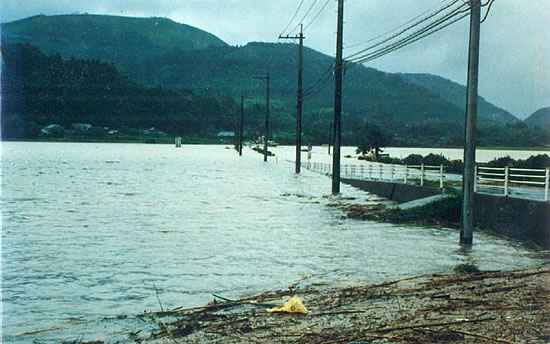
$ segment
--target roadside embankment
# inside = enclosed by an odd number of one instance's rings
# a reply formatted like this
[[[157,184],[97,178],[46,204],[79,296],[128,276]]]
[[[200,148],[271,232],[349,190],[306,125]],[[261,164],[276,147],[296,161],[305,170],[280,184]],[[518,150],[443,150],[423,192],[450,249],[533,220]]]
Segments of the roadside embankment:
[[[474,198],[474,224],[478,229],[491,231],[518,240],[532,242],[543,248],[550,249],[550,203],[546,202],[475,193]],[[382,205],[369,206],[359,205],[348,205],[341,208],[349,218],[396,223],[406,223],[430,226],[443,226],[457,229],[460,225],[461,211],[461,197],[458,193],[445,198],[436,200],[427,204],[408,209],[395,209]],[[384,182],[363,181],[346,179],[342,179],[343,182],[366,191],[399,203],[425,198],[442,193],[439,188]]]
[[[160,322],[162,328],[144,343],[170,343],[184,341],[188,343],[347,343],[462,343],[466,342],[487,343],[547,343],[550,339],[550,265],[544,265],[513,271],[494,271],[466,274],[430,274],[404,278],[383,283],[340,288],[329,286],[312,286],[302,289],[295,285],[287,290],[267,292],[254,297],[237,300],[226,300],[189,310],[176,310],[157,314],[156,316],[173,316],[176,320],[168,323]],[[269,304],[280,304],[293,295],[298,295],[309,310],[308,314],[277,314],[265,312]]]

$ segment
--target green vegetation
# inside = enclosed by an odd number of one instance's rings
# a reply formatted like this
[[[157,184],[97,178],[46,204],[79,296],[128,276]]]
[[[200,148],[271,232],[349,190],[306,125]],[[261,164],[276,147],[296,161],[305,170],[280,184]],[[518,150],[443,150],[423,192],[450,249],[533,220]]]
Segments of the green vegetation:
[[[425,226],[438,226],[458,228],[461,214],[461,204],[462,200],[460,194],[456,193],[445,198],[434,201],[422,206],[406,209],[388,208],[383,205],[352,205],[344,206],[343,210],[349,218],[387,222],[392,223],[398,223],[413,224]]]
[[[525,121],[528,125],[533,126],[537,126],[543,128],[544,128],[548,131],[550,131],[550,107],[545,107],[547,108],[542,108],[538,110],[529,116]]]
[[[70,135],[74,139],[102,140],[108,137],[125,140],[143,137],[165,136],[165,135],[207,138],[213,138],[219,130],[232,130],[234,126],[234,117],[239,109],[231,97],[222,97],[218,99],[197,96],[188,90],[171,91],[159,88],[147,88],[121,75],[115,66],[94,60],[73,59],[65,61],[58,55],[47,56],[31,45],[3,45],[2,54],[6,65],[2,74],[2,134],[4,139],[17,138],[37,138],[43,134],[42,128],[51,124],[62,126],[53,128],[48,136],[59,137]],[[109,134],[105,127],[115,130]]]
[[[170,52],[176,47],[181,50],[191,50],[200,49],[211,46],[227,46],[225,42],[211,34],[191,26],[176,23],[166,18],[141,18],[85,14],[81,15],[35,16],[2,25],[2,44],[23,43],[28,43],[39,48],[49,54],[59,53],[62,57],[68,59],[72,57],[90,60],[100,60],[106,62],[112,62],[123,68],[127,65],[137,62],[149,61]]]
[[[513,159],[509,156],[502,157],[494,159],[483,165],[491,167],[503,167],[507,166],[515,168],[534,169],[542,169],[550,167],[550,157],[546,154],[541,154],[532,156],[524,160],[521,159],[517,160]]]
[[[480,273],[481,271],[473,262],[469,262],[467,263],[459,264],[454,267],[453,270],[456,273],[461,274],[465,274]]]
[[[364,155],[374,150],[374,156],[377,160],[380,156],[381,148],[387,146],[388,142],[388,135],[381,130],[380,127],[375,124],[370,123],[366,122],[359,131],[359,136],[358,138],[359,144],[356,152]]]
[[[409,83],[423,87],[437,94],[442,98],[459,107],[463,107],[466,96],[466,88],[459,84],[435,75],[429,74],[420,74],[404,73],[400,75]],[[486,101],[483,97],[479,97],[478,102],[478,119],[482,121],[491,121],[509,123],[513,123],[518,121],[518,119],[510,113],[505,110],[501,109]]]
[[[246,138],[257,136],[263,131],[264,105],[264,86],[252,76],[265,74],[268,62],[273,72],[271,82],[271,111],[270,126],[275,140],[282,144],[293,144],[295,139],[295,111],[297,46],[293,44],[250,43],[244,46],[230,46],[215,36],[193,27],[176,23],[164,18],[135,18],[89,15],[67,15],[63,16],[37,16],[2,25],[2,52],[7,58],[3,81],[9,88],[3,92],[9,113],[2,113],[8,125],[5,138],[15,137],[24,138],[35,137],[44,125],[59,124],[65,127],[74,123],[88,123],[98,128],[109,127],[131,136],[137,133],[124,132],[125,128],[155,128],[168,134],[211,139],[217,130],[234,131],[236,110],[234,100],[244,92],[246,96],[245,125]],[[366,120],[388,134],[388,146],[459,147],[463,145],[464,87],[433,75],[392,74],[361,66],[347,70],[344,80],[344,106],[341,142],[345,145],[358,146],[362,125]],[[478,146],[543,147],[550,143],[550,131],[525,125],[510,114],[481,99],[479,107]],[[305,100],[303,118],[303,143],[327,144],[333,116],[333,89],[326,87]],[[304,48],[304,86],[306,91],[333,65],[333,58],[311,49]],[[14,48],[11,44],[28,42],[53,55],[47,56],[29,46]],[[95,128],[89,135],[101,139],[101,131]]]

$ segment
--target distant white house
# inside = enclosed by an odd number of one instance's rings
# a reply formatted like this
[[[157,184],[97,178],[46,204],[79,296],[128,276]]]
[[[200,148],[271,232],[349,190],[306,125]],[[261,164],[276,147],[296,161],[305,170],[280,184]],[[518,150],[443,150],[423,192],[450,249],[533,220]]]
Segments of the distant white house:
[[[222,131],[218,133],[217,136],[218,137],[222,138],[235,137],[235,133],[232,131]]]

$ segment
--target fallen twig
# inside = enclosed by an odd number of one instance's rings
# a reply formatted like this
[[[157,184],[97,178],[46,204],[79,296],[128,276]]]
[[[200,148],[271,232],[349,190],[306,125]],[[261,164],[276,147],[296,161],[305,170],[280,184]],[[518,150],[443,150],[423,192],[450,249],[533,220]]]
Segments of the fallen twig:
[[[495,320],[496,318],[492,317],[488,318],[469,320],[465,320],[450,322],[438,323],[434,323],[414,325],[398,327],[388,328],[381,328],[377,329],[369,330],[369,332],[389,332],[401,330],[412,329],[422,328],[429,327],[434,327],[454,325],[469,323],[473,323],[480,322]]]

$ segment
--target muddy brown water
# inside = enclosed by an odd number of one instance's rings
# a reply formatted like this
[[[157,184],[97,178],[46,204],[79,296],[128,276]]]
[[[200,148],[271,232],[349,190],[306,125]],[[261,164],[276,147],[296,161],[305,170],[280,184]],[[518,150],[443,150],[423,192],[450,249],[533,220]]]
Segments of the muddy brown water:
[[[476,233],[473,250],[466,252],[458,247],[458,232],[450,229],[426,228],[347,220],[337,207],[327,206],[342,203],[377,203],[380,198],[342,184],[342,198],[330,197],[330,180],[325,176],[307,171],[296,177],[293,165],[280,158],[264,163],[260,154],[246,149],[242,157],[224,146],[187,146],[177,149],[171,145],[2,142],[2,340],[7,343],[52,343],[67,340],[92,340],[104,336],[106,341],[126,340],[128,331],[148,330],[141,320],[120,318],[160,309],[158,297],[165,309],[203,305],[212,299],[212,293],[231,298],[264,290],[283,288],[306,276],[315,275],[308,283],[320,282],[335,285],[379,282],[410,275],[451,270],[458,263],[473,262],[483,269],[509,269],[537,264],[546,261],[547,253],[484,233]],[[25,336],[9,337],[16,333],[49,328],[61,329]]]

